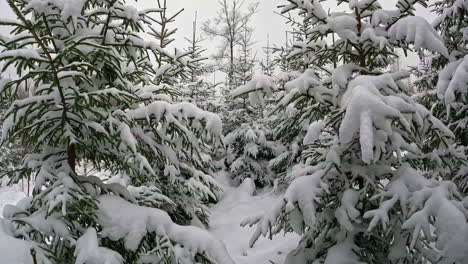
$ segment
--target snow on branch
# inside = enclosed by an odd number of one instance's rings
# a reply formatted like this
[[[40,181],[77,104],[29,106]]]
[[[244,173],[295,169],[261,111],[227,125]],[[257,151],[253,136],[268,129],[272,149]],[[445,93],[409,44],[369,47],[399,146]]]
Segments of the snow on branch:
[[[190,120],[200,124],[203,122],[205,127],[213,136],[218,137],[222,135],[222,122],[218,115],[200,109],[193,104],[184,102],[175,104],[171,104],[164,101],[156,101],[148,105],[140,107],[139,108],[128,113],[129,116],[134,119],[147,119],[151,118],[156,120],[158,122],[164,118],[170,118]]]
[[[276,89],[273,78],[265,75],[256,76],[246,84],[239,87],[230,92],[230,97],[235,98],[248,94],[251,104],[255,105],[262,104],[264,94],[270,94]]]
[[[120,254],[107,248],[101,247],[99,245],[96,230],[92,228],[88,228],[88,229],[77,241],[75,250],[74,255],[76,258],[75,264],[98,263],[104,263],[123,264],[124,260]]]
[[[301,167],[297,165],[292,174],[295,179],[287,189],[283,199],[278,200],[275,205],[262,216],[258,216],[245,219],[241,224],[243,226],[251,226],[256,224],[256,229],[250,240],[250,247],[252,247],[261,235],[266,237],[270,232],[270,237],[273,233],[272,228],[277,225],[281,214],[295,212],[299,214],[301,218],[307,226],[314,228],[316,223],[316,203],[320,202],[320,197],[329,191],[329,186],[321,180],[324,174],[324,170],[320,170],[312,166]],[[303,231],[299,229],[295,232],[301,233]]]
[[[450,112],[450,109],[456,101],[457,94],[461,94],[463,96],[468,99],[468,91],[467,87],[468,81],[468,55],[461,59],[448,64],[440,73],[439,79],[437,85],[437,91],[439,99],[443,100],[447,108],[447,112]]]
[[[183,246],[183,250],[191,256],[190,252],[197,253],[206,253],[219,263],[228,264],[234,264],[233,260],[228,253],[224,243],[214,238],[209,232],[193,226],[181,226],[173,223],[170,217],[166,212],[159,209],[139,206],[131,203],[119,197],[111,195],[103,195],[99,199],[98,221],[103,228],[101,235],[115,241],[122,239],[126,248],[135,251],[143,238],[149,233],[154,232],[161,236],[166,236],[172,241]]]
[[[399,20],[392,26],[390,28],[388,32],[390,39],[394,41],[404,41],[408,43],[413,43],[416,49],[424,48],[429,50],[433,52],[437,52],[441,54],[446,57],[450,57],[448,51],[436,30],[429,24],[427,20],[421,17],[415,16],[407,16]]]
[[[396,203],[399,202],[404,214],[410,215],[402,225],[402,229],[406,229],[413,230],[413,235],[410,247],[413,249],[418,241],[418,237],[423,233],[426,240],[435,242],[435,246],[440,250],[440,257],[445,259],[443,263],[464,263],[461,261],[467,257],[466,245],[468,242],[468,224],[466,221],[466,211],[460,203],[454,199],[462,197],[457,190],[455,184],[449,181],[439,182],[426,178],[418,171],[412,168],[408,164],[404,164],[401,168],[396,171],[394,179],[390,182],[382,192],[376,195],[373,199],[385,199],[381,203],[378,209],[368,211],[364,214],[364,218],[370,218],[369,231],[376,227],[379,221],[385,230],[389,224],[389,213],[394,208]],[[433,232],[437,233],[437,237],[433,236]]]

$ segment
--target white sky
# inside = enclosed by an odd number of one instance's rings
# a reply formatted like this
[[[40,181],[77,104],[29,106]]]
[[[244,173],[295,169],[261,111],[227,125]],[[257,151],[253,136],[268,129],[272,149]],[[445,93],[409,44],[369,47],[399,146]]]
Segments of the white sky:
[[[270,39],[270,43],[275,44],[279,46],[285,44],[285,31],[289,29],[285,23],[285,19],[274,13],[274,11],[279,12],[280,10],[277,6],[288,2],[285,0],[245,0],[246,3],[255,2],[260,2],[259,13],[256,14],[252,22],[255,28],[254,38],[256,41],[256,49],[259,50],[259,56],[262,56],[261,48],[266,46],[268,35]],[[219,7],[218,0],[167,0],[170,9],[177,10],[184,8],[184,12],[180,14],[179,18],[175,24],[179,30],[178,33],[179,38],[176,43],[177,46],[183,46],[187,43],[183,39],[184,36],[190,36],[192,28],[191,20],[192,22],[194,15],[198,10],[198,16],[200,23],[216,15]],[[397,0],[379,0],[384,9],[394,9]],[[433,17],[427,10],[419,7],[418,15],[428,18]],[[209,40],[204,42],[209,50],[216,47],[215,42]],[[155,0],[139,0],[144,6],[154,4]],[[325,9],[328,5],[324,4]],[[346,3],[341,4],[346,6]]]
[[[270,38],[270,43],[275,44],[279,46],[284,44],[285,40],[285,32],[288,28],[285,24],[285,20],[273,11],[279,11],[277,6],[288,2],[285,0],[259,0],[260,4],[259,9],[259,13],[255,15],[252,22],[255,28],[254,37],[256,41],[256,48],[258,51],[258,57],[262,58],[263,54],[260,48],[266,46],[268,34]],[[184,9],[175,22],[174,26],[178,28],[175,45],[179,48],[183,48],[188,45],[184,38],[191,36],[192,28],[192,22],[196,11],[198,11],[199,26],[204,21],[215,16],[219,7],[218,0],[167,0],[168,8],[174,12],[184,7]],[[0,0],[0,17],[4,17],[13,18],[12,14],[5,0]],[[137,5],[142,8],[156,7],[156,0],[138,0]],[[214,53],[213,48],[216,48],[216,41],[207,39],[204,44],[208,50],[206,56],[208,56]],[[395,4],[397,0],[378,0],[385,9],[395,8]],[[431,20],[435,16],[427,10],[419,9],[417,14]],[[417,58],[412,58],[405,60],[413,64],[418,62]],[[0,33],[6,34],[5,29],[0,29]],[[256,0],[245,0],[247,4]]]

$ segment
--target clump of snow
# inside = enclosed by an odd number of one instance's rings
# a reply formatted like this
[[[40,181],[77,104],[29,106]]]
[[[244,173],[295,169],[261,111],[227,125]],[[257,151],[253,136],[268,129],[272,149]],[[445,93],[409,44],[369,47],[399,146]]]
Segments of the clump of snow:
[[[372,14],[371,24],[374,28],[375,27],[379,26],[381,24],[386,26],[388,25],[393,21],[397,19],[401,14],[400,10],[390,10],[378,9],[380,10],[375,10]]]
[[[35,264],[39,263],[44,264],[53,264],[45,255],[42,248],[34,242],[21,239],[18,239],[14,237],[17,230],[13,223],[0,217],[0,263],[29,264]],[[33,260],[33,254],[35,257]]]
[[[327,257],[325,259],[324,264],[362,264],[358,256],[354,252],[360,248],[354,244],[352,235],[345,240],[345,241],[338,243],[329,249],[327,253]]]
[[[208,232],[199,228],[191,226],[181,226],[174,223],[166,212],[158,209],[139,206],[131,203],[119,197],[111,195],[104,195],[99,198],[98,220],[103,229],[101,235],[115,241],[123,239],[125,247],[130,250],[136,250],[143,237],[149,232],[155,232],[159,235],[166,236],[171,240],[178,244],[182,245],[184,254],[192,255],[190,252],[206,253],[219,263],[233,264],[234,262],[228,253],[223,243],[216,239]]]
[[[335,216],[338,220],[339,224],[349,231],[354,231],[354,227],[352,223],[353,221],[357,221],[357,219],[360,215],[360,212],[355,208],[359,200],[359,192],[352,189],[347,189],[343,194],[341,201],[341,206],[337,208],[335,212]]]
[[[318,20],[323,21],[324,21],[328,18],[327,13],[320,2],[320,0],[302,1],[304,0],[289,0],[289,4],[285,5],[281,11],[283,14],[288,12],[298,7],[299,7],[305,10],[307,15],[305,19],[311,19],[313,23],[314,22]]]
[[[0,186],[0,219],[3,215],[3,211],[5,206],[8,205],[15,205],[15,204],[26,196],[25,194],[18,185],[13,185],[15,186]]]
[[[443,182],[438,182],[428,179],[420,172],[412,168],[407,163],[396,171],[396,176],[386,187],[384,191],[372,198],[386,198],[380,205],[378,209],[369,211],[364,214],[364,218],[372,218],[369,226],[369,230],[373,229],[380,222],[385,230],[389,223],[389,212],[398,201],[404,212],[409,212],[410,216],[403,224],[400,228],[413,230],[413,235],[410,247],[413,248],[418,240],[418,236],[423,232],[426,239],[433,237],[433,231],[437,234],[435,246],[440,252],[440,256],[445,258],[446,263],[461,263],[468,258],[468,253],[465,248],[468,242],[468,225],[463,207],[460,202],[451,199],[460,196],[454,183],[449,181]]]
[[[273,78],[265,75],[257,75],[251,80],[246,84],[239,87],[230,92],[230,96],[234,98],[247,94],[249,95],[249,99],[252,105],[263,105],[263,100],[264,94],[270,95],[276,89]]]
[[[26,5],[25,9],[30,9],[35,10],[39,12],[46,12],[49,7],[50,9],[50,4],[51,4],[61,9],[61,15],[66,19],[70,17],[74,19],[80,16],[84,6],[87,0],[75,0],[71,1],[65,0],[46,0],[48,1],[40,0],[32,0]]]
[[[347,86],[347,85],[352,78],[352,74],[357,71],[362,70],[363,69],[355,64],[345,64],[339,66],[335,69],[333,70],[331,78],[332,82],[333,89],[336,91],[345,90]]]
[[[444,100],[448,113],[452,107],[456,100],[456,94],[459,93],[463,96],[468,96],[468,90],[466,86],[468,82],[468,55],[461,59],[450,63],[439,73],[439,79],[437,85],[437,90],[439,99]]]
[[[31,59],[35,60],[44,61],[45,59],[41,57],[37,51],[29,49],[17,49],[15,50],[7,50],[0,52],[0,59],[6,58],[9,57],[19,57],[27,59]]]
[[[320,135],[322,131],[325,126],[325,122],[322,120],[318,120],[320,121],[315,121],[309,126],[305,137],[304,136],[303,144],[305,145],[314,143],[317,139],[318,140]]]
[[[125,263],[121,255],[116,252],[104,247],[100,247],[98,241],[96,230],[92,228],[90,228],[77,240],[74,255],[76,258],[75,264],[120,264]]]
[[[415,16],[408,16],[398,20],[393,26],[391,26],[388,32],[390,39],[394,41],[404,41],[408,43],[413,43],[416,49],[424,48],[434,52],[437,52],[441,54],[446,57],[449,57],[448,51],[436,30],[431,26],[427,20],[421,17]]]
[[[316,225],[316,202],[320,201],[320,197],[329,191],[329,186],[322,179],[324,171],[308,165],[306,168],[300,167],[296,168],[293,173],[298,173],[293,181],[286,191],[283,198],[278,200],[273,204],[270,207],[264,215],[259,215],[245,219],[242,223],[243,226],[251,226],[256,224],[256,229],[249,242],[252,247],[261,236],[265,236],[271,232],[271,227],[276,225],[279,217],[283,211],[286,213],[295,213],[291,221],[298,223],[303,223],[312,228]],[[299,234],[303,234],[303,228],[292,228]]]
[[[216,136],[222,135],[222,122],[218,115],[200,109],[193,104],[184,102],[183,103],[171,104],[165,101],[156,101],[141,107],[128,113],[133,119],[147,119],[151,117],[155,119],[157,123],[164,118],[170,122],[174,122],[181,119],[189,120],[192,122],[203,122],[207,130],[211,133]]]
[[[400,135],[398,132],[394,131],[392,127],[394,120],[398,120],[402,127],[407,131],[411,131],[410,123],[402,113],[415,113],[417,108],[411,101],[407,101],[403,98],[395,95],[399,88],[396,82],[399,78],[405,77],[408,75],[390,74],[385,74],[377,77],[367,76],[360,76],[356,78],[349,84],[349,88],[343,96],[341,104],[346,111],[345,116],[339,129],[340,142],[345,145],[351,142],[356,134],[359,134],[359,139],[361,147],[363,161],[369,164],[373,162],[376,156],[374,150],[380,148],[374,148],[377,142],[385,142],[387,137],[391,137],[393,145],[396,147],[396,152],[401,147],[408,149],[411,148]]]
[[[137,140],[136,140],[131,131],[130,127],[126,124],[123,123],[121,126],[120,130],[121,134],[120,134],[122,142],[123,142],[131,149],[133,153],[136,153]]]
[[[33,260],[31,254],[32,245],[28,242],[20,239],[17,239],[9,235],[8,234],[8,230],[6,230],[8,223],[4,220],[0,218],[0,263],[8,263],[29,264],[33,264]]]
[[[361,38],[364,40],[369,40],[381,50],[383,50],[388,43],[388,41],[386,37],[377,35],[376,31],[372,28],[365,28],[361,34]]]

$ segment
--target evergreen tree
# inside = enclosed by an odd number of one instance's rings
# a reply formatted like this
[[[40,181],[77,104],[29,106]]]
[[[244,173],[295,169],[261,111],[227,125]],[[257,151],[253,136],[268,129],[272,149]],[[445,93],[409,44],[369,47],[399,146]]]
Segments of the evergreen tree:
[[[271,46],[270,44],[269,35],[267,35],[267,46],[262,48],[265,54],[265,58],[261,61],[260,62],[261,69],[263,74],[272,77],[275,72],[277,64],[277,62],[274,57],[274,53],[277,49],[276,48]]]
[[[7,176],[12,174],[16,167],[20,164],[22,159],[26,153],[26,150],[24,146],[22,146],[20,138],[13,142],[1,145],[0,146],[0,178],[5,177],[3,182],[7,182]],[[7,105],[0,102],[0,120],[2,120],[5,113],[7,109]],[[23,98],[27,96],[27,93],[24,86],[19,91],[19,96]],[[0,76],[0,87],[2,82],[8,81],[8,78],[4,78]],[[29,193],[29,183],[26,189]],[[0,136],[3,134],[0,130]]]
[[[183,81],[180,86],[182,96],[184,100],[191,102],[195,104],[202,109],[213,112],[219,111],[220,107],[220,99],[216,89],[219,84],[213,84],[206,79],[206,75],[214,72],[214,67],[202,62],[208,58],[203,56],[206,51],[201,44],[205,41],[201,34],[198,34],[197,14],[196,12],[192,27],[192,36],[189,38],[185,38],[189,45],[189,46],[186,50],[190,53],[189,56],[191,63],[190,67],[188,70],[188,78]]]
[[[165,26],[175,18],[167,14],[166,2],[157,1],[160,8],[139,10],[122,0],[39,1],[7,0],[18,20],[1,20],[0,25],[13,28],[11,38],[0,38],[3,49],[0,56],[6,67],[14,67],[18,77],[2,81],[0,89],[3,101],[8,103],[9,107],[4,116],[2,138],[4,143],[21,138],[31,151],[25,158],[12,180],[31,177],[36,178],[33,196],[5,209],[0,226],[0,236],[13,247],[3,258],[10,263],[202,263],[233,263],[222,243],[198,228],[178,225],[174,221],[181,223],[200,214],[206,215],[205,201],[215,198],[216,182],[200,168],[206,166],[206,155],[213,145],[221,144],[221,122],[216,115],[201,110],[189,103],[172,103],[172,88],[190,64],[188,53],[177,52],[173,55],[164,50],[171,41],[172,31]],[[96,169],[129,176],[133,189],[114,183],[103,183],[98,177],[78,175],[77,168],[80,161],[91,162]],[[18,98],[18,91],[24,84],[34,84],[35,92],[26,98]],[[177,209],[153,208],[161,202]],[[151,31],[156,39],[148,42],[145,33]]]
[[[284,148],[273,140],[272,124],[265,114],[269,110],[270,106],[268,100],[263,100],[263,96],[258,96],[253,93],[246,95],[236,95],[231,92],[226,103],[227,111],[224,122],[225,126],[234,129],[228,131],[225,142],[227,143],[227,155],[225,162],[236,185],[240,184],[245,178],[251,178],[258,187],[274,185],[275,178],[269,167],[269,161],[279,155]],[[270,86],[270,89],[274,89],[274,81],[273,77],[260,75],[255,76],[255,69],[257,61],[252,46],[256,43],[252,41],[253,32],[253,28],[246,25],[242,29],[240,40],[240,47],[239,56],[235,61],[235,66],[234,83],[238,85],[238,89],[248,89],[252,86],[256,86],[258,82]]]
[[[0,146],[0,178],[7,175],[20,163],[21,163],[22,155],[21,155],[24,150],[21,146],[16,140],[14,143],[5,144]],[[4,114],[5,110],[0,105],[0,118],[2,118]],[[0,135],[1,137],[1,132]]]
[[[253,28],[245,25],[241,29],[239,43],[239,49],[238,56],[235,60],[234,65],[234,71],[233,84],[237,87],[241,85],[245,85],[247,82],[253,78],[255,71],[255,67],[257,62],[256,53],[254,53],[252,47],[255,43],[252,39],[254,33]]]
[[[282,122],[290,127],[307,127],[299,164],[295,165],[290,174],[292,181],[281,200],[264,214],[247,219],[242,225],[258,225],[250,242],[252,247],[260,236],[273,235],[281,231],[298,233],[303,236],[297,248],[287,256],[286,263],[326,263],[463,263],[467,261],[468,230],[466,201],[450,179],[462,154],[454,142],[454,134],[428,110],[409,96],[409,88],[404,81],[410,74],[406,72],[386,71],[396,58],[398,49],[405,51],[426,49],[448,58],[449,53],[433,27],[424,19],[413,15],[414,5],[425,1],[399,0],[395,10],[383,10],[377,0],[349,1],[326,1],[348,11],[326,13],[319,0],[288,0],[281,13],[287,13],[296,10],[312,24],[306,42],[295,44],[289,58],[303,61],[309,67],[297,78],[284,84],[282,107],[301,109]],[[264,88],[261,84],[237,91],[237,94],[256,92]]]
[[[224,97],[222,103],[224,107],[222,114],[222,118],[225,129],[224,132],[226,135],[245,124],[259,119],[262,115],[261,109],[257,106],[253,106],[246,103],[247,101],[246,97],[231,98],[229,94],[231,90],[235,87],[245,86],[254,76],[256,64],[256,54],[253,53],[252,47],[254,43],[252,40],[253,32],[253,28],[245,25],[240,28],[240,30],[238,39],[239,51],[232,64],[233,69],[232,78],[229,82],[228,86],[223,87],[222,92]]]
[[[264,75],[257,75],[251,80],[231,92],[230,97],[239,102],[239,100],[250,101],[250,104],[244,102],[245,108],[239,108],[245,111],[244,118],[245,120],[247,115],[249,119],[242,122],[240,126],[236,128],[224,137],[228,147],[227,153],[226,164],[235,183],[239,184],[246,178],[251,178],[258,187],[273,186],[276,181],[275,175],[270,168],[270,160],[278,156],[284,151],[284,147],[273,138],[273,132],[272,123],[270,119],[265,113],[270,110],[271,101],[263,99],[263,90],[256,91],[248,94],[243,91],[251,91],[257,87],[262,87],[270,93],[276,88],[274,80],[272,77]]]
[[[460,169],[455,177],[455,180],[465,193],[468,193],[468,165],[467,161],[468,151],[468,133],[467,129],[468,125],[468,80],[466,76],[468,69],[468,48],[467,50],[468,37],[466,33],[468,29],[468,19],[466,15],[468,11],[468,5],[463,1],[452,0],[448,1],[438,1],[434,4],[436,12],[438,16],[435,22],[436,28],[440,33],[445,44],[450,54],[450,60],[445,57],[439,56],[432,56],[430,66],[431,70],[437,77],[437,81],[436,90],[438,98],[442,103],[434,107],[437,115],[446,122],[448,126],[455,134],[457,144],[460,148],[464,148],[464,162],[455,166]]]

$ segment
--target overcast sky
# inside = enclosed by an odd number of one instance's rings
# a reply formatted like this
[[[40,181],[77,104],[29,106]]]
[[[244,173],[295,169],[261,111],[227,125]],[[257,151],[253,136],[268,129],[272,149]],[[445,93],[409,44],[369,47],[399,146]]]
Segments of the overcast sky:
[[[256,14],[252,22],[255,29],[254,38],[256,41],[256,49],[259,50],[258,57],[262,57],[261,47],[266,46],[268,34],[272,44],[282,45],[285,41],[285,32],[288,28],[285,24],[285,20],[273,12],[279,10],[277,6],[288,2],[285,0],[260,0],[259,13]],[[192,27],[192,23],[195,13],[198,12],[198,19],[200,23],[216,15],[219,8],[218,0],[167,0],[168,8],[174,12],[183,8],[185,9],[179,16],[173,26],[178,28],[175,45],[180,48],[186,47],[187,43],[183,38],[191,35]],[[12,14],[5,0],[0,0],[0,16],[12,18]],[[137,5],[142,8],[156,7],[156,0],[138,0]],[[379,0],[384,9],[394,9],[397,0]],[[207,56],[212,54],[213,50],[216,46],[216,41],[210,40],[206,40],[204,44],[209,50]],[[434,16],[427,11],[420,8],[417,14],[431,20]],[[411,58],[410,63],[417,62],[417,59]],[[6,34],[5,30],[0,29],[0,33]],[[253,2],[256,0],[246,0],[246,3]]]
[[[289,29],[283,18],[274,12],[278,12],[281,10],[277,6],[288,2],[285,0],[245,0],[246,3],[255,2],[260,2],[259,13],[255,15],[252,22],[255,29],[254,39],[257,41],[256,46],[257,50],[261,50],[261,48],[266,46],[268,35],[271,44],[282,45],[285,43],[285,31]],[[169,8],[175,11],[184,8],[184,12],[179,17],[175,24],[179,30],[178,35],[177,46],[183,46],[187,43],[183,41],[183,36],[191,36],[191,25],[195,12],[198,12],[199,21],[201,22],[211,18],[216,15],[219,8],[218,0],[168,0]],[[384,9],[395,9],[395,4],[398,0],[379,0]],[[146,7],[156,2],[154,0],[139,0]],[[205,45],[210,48],[216,47],[213,41],[206,41]],[[423,12],[419,10],[418,14],[427,17],[427,12]],[[328,6],[323,3],[325,10],[333,6]],[[263,55],[259,52],[260,57]],[[347,4],[344,2],[343,6]]]

